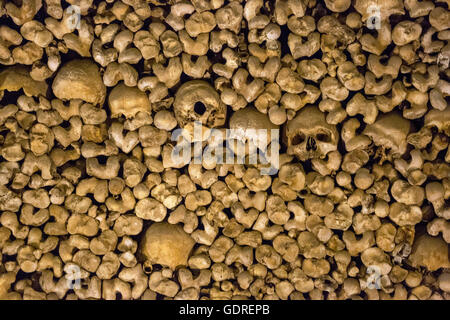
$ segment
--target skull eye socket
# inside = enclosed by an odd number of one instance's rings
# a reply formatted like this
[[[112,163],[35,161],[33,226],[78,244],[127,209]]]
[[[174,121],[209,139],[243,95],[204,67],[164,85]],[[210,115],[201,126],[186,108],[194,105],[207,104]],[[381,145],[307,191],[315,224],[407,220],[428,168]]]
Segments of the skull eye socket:
[[[295,134],[292,139],[291,142],[292,145],[296,145],[300,144],[305,141],[305,137],[304,134],[300,133],[296,134]]]
[[[320,133],[316,135],[316,139],[319,141],[324,142],[330,142],[331,140],[330,136],[326,134],[322,133]]]
[[[436,126],[432,126],[431,128],[431,132],[433,136],[437,135],[439,131],[437,127]]]
[[[194,106],[194,110],[198,115],[202,115],[206,112],[206,108],[204,104],[201,102],[196,102]]]

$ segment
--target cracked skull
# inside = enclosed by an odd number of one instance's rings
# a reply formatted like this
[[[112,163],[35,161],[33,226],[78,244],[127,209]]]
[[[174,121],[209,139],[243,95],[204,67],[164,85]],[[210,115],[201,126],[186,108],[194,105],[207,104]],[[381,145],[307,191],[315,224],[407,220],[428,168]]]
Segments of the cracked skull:
[[[339,137],[336,127],[327,123],[325,120],[325,114],[323,113],[317,108],[313,106],[308,106],[299,111],[295,118],[287,122],[285,133],[288,147],[287,152],[291,155],[295,155],[299,160],[304,161],[316,158],[325,158],[328,153],[337,149],[337,145]]]

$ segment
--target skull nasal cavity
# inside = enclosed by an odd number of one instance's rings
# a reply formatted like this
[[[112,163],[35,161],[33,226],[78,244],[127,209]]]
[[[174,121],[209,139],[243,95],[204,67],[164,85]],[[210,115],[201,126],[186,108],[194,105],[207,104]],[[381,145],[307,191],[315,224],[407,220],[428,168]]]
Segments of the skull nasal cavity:
[[[316,150],[317,148],[316,142],[312,137],[308,137],[306,148],[308,151],[311,150]]]
[[[206,108],[204,104],[200,102],[196,102],[194,106],[194,110],[197,114],[202,115],[206,112]]]

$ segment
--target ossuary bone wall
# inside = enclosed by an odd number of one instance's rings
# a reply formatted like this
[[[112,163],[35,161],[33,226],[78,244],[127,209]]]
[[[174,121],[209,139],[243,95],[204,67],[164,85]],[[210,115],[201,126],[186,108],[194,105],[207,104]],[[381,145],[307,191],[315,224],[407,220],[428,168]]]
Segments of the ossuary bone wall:
[[[450,187],[450,83],[450,0],[147,0],[0,0],[0,299],[351,299],[449,299]],[[180,140],[172,138],[181,128],[188,145],[199,145],[201,150],[227,143],[212,134],[235,130],[267,130],[271,135],[257,137],[262,144],[273,145],[278,161],[276,174],[262,174],[268,164],[251,162],[251,139],[233,137],[231,149],[237,153],[239,143],[244,149],[245,160],[221,163],[216,154],[194,162],[194,153],[181,165],[172,157]],[[194,134],[200,122],[200,136]]]

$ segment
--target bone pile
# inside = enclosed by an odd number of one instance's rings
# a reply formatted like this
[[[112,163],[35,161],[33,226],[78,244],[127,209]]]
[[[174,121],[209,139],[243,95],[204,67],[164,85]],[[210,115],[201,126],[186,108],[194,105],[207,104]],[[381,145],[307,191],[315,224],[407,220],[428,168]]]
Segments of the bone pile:
[[[450,106],[450,0],[35,0],[0,0],[0,299],[270,299],[450,300]],[[206,137],[212,129],[279,129],[279,160],[279,170],[274,176],[260,173],[266,164],[245,162],[223,164],[210,157],[180,165],[173,160],[173,131],[183,129],[192,136],[196,122],[201,124],[200,147],[207,147]]]

